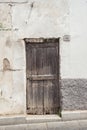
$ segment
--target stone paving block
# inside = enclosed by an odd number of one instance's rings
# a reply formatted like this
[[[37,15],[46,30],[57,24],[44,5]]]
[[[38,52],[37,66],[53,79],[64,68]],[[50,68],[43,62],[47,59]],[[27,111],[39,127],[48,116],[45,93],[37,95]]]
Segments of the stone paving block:
[[[5,130],[5,126],[0,126],[0,130]]]
[[[23,124],[26,122],[25,117],[19,116],[21,117],[7,117],[9,118],[4,117],[0,118],[0,126],[6,125],[10,125]],[[2,126],[2,128],[3,128],[3,127]]]
[[[46,123],[39,123],[35,124],[29,124],[27,125],[27,129],[25,130],[47,130],[47,128]]]
[[[74,122],[59,122],[51,123],[47,123],[48,130],[79,130],[79,125],[76,121]]]
[[[16,125],[12,126],[14,125],[10,126],[6,126],[5,129],[6,130],[26,130],[27,125],[26,124],[24,125]],[[2,130],[3,130],[3,129],[2,128]]]
[[[79,130],[87,130],[87,120],[80,120],[79,123]]]
[[[62,111],[62,117],[63,121],[67,120],[65,121],[76,120],[84,119],[82,120],[87,119],[87,111],[83,110],[85,111]]]

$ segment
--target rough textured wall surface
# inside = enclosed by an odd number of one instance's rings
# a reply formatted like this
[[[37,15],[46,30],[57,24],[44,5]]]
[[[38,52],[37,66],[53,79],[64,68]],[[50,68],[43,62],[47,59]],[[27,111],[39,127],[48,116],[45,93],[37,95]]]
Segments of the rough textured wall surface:
[[[53,37],[61,37],[69,32],[68,19],[69,13],[68,0],[42,0],[44,1],[38,0],[10,0],[0,0],[0,115],[12,114],[23,113],[26,111],[26,69],[25,44],[22,39],[24,38],[28,38],[33,37],[31,38],[42,37],[46,38]]]
[[[70,0],[70,8],[69,19],[70,33],[71,39],[69,43],[61,42],[61,80],[62,78],[61,83],[62,102],[62,106],[63,110],[87,110],[87,57],[87,28],[87,15],[86,17],[87,11],[87,1],[85,0]]]
[[[86,30],[87,24],[87,1],[85,0],[0,0],[0,114],[9,114],[24,113],[26,109],[26,70],[25,43],[23,42],[23,38],[38,38],[42,37],[46,38],[53,37],[57,37],[55,38],[61,37],[60,44],[60,73],[61,79],[65,78],[67,80],[62,80],[62,85],[61,89],[62,95],[62,107],[64,110],[68,110],[87,109],[86,98],[86,80],[82,80],[87,77],[86,67],[87,65],[87,57],[86,59],[87,51],[87,28]],[[66,35],[71,35],[71,39],[67,42],[63,41],[63,37]],[[81,80],[77,80],[77,78],[81,78]]]
[[[87,79],[62,79],[61,81],[61,85],[62,99],[62,110],[87,110]]]

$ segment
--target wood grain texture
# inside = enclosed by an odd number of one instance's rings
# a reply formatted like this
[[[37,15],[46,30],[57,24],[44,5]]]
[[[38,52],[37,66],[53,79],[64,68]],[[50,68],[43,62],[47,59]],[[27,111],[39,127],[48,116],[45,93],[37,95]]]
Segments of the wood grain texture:
[[[27,72],[27,113],[32,114],[55,114],[57,113],[60,106],[59,91],[59,65],[58,58],[59,60],[58,49],[58,43],[38,43],[30,43],[26,44],[26,59],[27,67],[26,68]]]

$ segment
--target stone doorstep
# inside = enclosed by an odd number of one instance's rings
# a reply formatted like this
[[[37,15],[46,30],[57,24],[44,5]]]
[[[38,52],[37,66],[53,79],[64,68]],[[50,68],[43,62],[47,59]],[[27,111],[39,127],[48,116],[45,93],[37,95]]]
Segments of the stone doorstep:
[[[61,118],[57,115],[30,115],[26,116],[26,119],[27,123],[41,123],[52,122],[56,122],[61,121]]]
[[[14,115],[16,116],[9,116],[3,117],[5,116],[1,117],[0,118],[0,126],[3,125],[1,126],[6,125],[10,125],[25,124],[39,123],[52,122],[56,122],[61,121],[61,118],[57,115],[16,115],[18,116]]]
[[[87,110],[82,110],[84,111],[77,110],[79,111],[62,111],[62,117],[60,117],[57,115],[27,115],[26,118],[27,123],[37,123],[52,122],[66,121],[79,120],[87,120]]]
[[[32,124],[39,123],[48,123],[46,122],[50,123],[57,122],[71,121],[74,120],[72,121],[77,120],[75,121],[82,120],[87,120],[87,111],[63,111],[62,113],[62,117],[60,117],[57,115],[17,115],[13,116],[15,115],[11,116],[10,115],[8,116],[1,116],[0,119],[0,126],[8,125],[12,125],[25,124],[30,124],[34,123]]]

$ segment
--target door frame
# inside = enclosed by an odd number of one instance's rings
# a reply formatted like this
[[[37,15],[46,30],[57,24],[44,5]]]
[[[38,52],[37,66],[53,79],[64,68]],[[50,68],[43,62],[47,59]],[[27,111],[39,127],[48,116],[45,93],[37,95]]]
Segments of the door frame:
[[[22,39],[25,41],[25,59],[27,54],[26,51],[26,44],[29,43],[33,44],[34,43],[44,43],[42,44],[47,43],[55,43],[53,44],[58,43],[58,67],[59,65],[58,70],[59,74],[58,75],[58,79],[59,93],[59,103],[60,109],[59,107],[58,115],[61,116],[61,109],[62,111],[61,104],[61,98],[60,85],[61,87],[60,82],[60,38],[26,38]],[[27,113],[27,75],[26,78],[26,109],[25,107],[26,111],[26,115]]]

